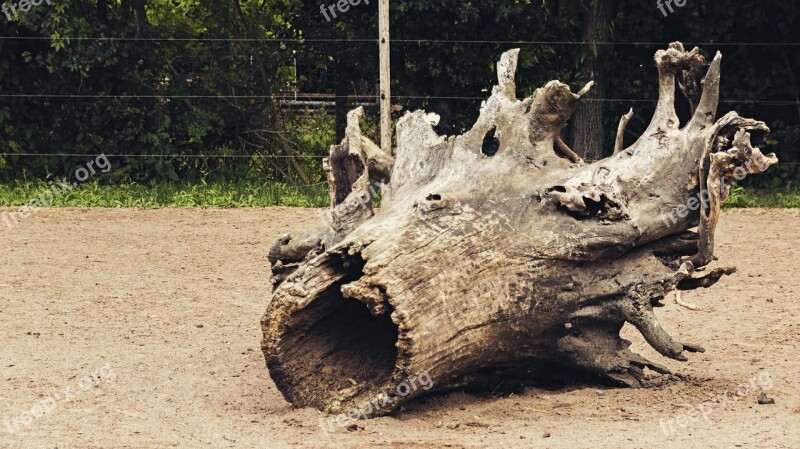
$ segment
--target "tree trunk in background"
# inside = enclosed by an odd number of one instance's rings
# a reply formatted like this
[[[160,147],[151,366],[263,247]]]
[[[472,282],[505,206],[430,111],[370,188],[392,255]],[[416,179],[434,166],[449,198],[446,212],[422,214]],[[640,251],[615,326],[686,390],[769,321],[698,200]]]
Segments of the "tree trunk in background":
[[[151,27],[146,14],[146,6],[147,0],[124,0],[122,6],[123,14],[125,21],[133,21],[136,27],[135,37],[143,37],[148,36]]]
[[[454,101],[451,99],[441,98],[436,101],[432,107],[440,117],[439,128],[442,133],[455,135],[460,134],[462,130],[455,129],[454,124],[456,117]],[[439,97],[447,97],[450,88],[444,76],[439,76],[434,82],[434,96]]]
[[[558,0],[558,16],[563,17],[573,14],[577,13],[578,5],[576,0]]]
[[[605,141],[605,132],[603,126],[603,102],[594,100],[606,98],[608,85],[608,76],[603,67],[603,61],[607,60],[611,47],[607,45],[595,45],[596,53],[592,53],[590,45],[584,49],[587,53],[585,81],[594,80],[595,84],[593,90],[587,97],[585,103],[578,107],[572,122],[570,132],[570,142],[573,149],[586,160],[600,160],[603,156],[603,145]],[[585,42],[608,42],[610,38],[610,23],[614,16],[615,0],[591,0],[584,13],[583,26],[581,40]]]
[[[108,16],[108,11],[110,4],[110,0],[98,0],[96,8],[97,12],[98,19],[103,22],[107,20]]]
[[[342,58],[336,57],[335,74],[335,120],[336,140],[341,141],[344,137],[347,124],[348,102],[347,103],[348,87],[348,78],[344,63],[339,60]]]

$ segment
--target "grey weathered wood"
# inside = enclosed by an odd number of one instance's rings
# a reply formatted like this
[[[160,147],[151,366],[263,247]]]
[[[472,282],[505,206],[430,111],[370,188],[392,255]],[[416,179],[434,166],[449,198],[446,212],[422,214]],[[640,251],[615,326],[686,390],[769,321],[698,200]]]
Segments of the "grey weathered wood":
[[[640,386],[645,367],[663,373],[668,370],[633,353],[619,332],[624,323],[632,324],[661,355],[686,361],[686,352],[703,351],[698,345],[675,341],[660,324],[653,311],[671,291],[710,287],[733,268],[706,267],[713,259],[713,234],[732,178],[763,171],[778,160],[772,154],[764,156],[750,141],[769,132],[765,124],[730,113],[716,122],[721,55],[708,64],[697,50],[686,52],[680,42],[656,53],[660,94],[654,117],[644,134],[632,145],[603,160],[586,165],[558,147],[559,135],[590,85],[575,94],[565,85],[554,80],[524,99],[516,99],[514,80],[518,50],[507,51],[498,63],[498,82],[473,128],[461,136],[440,136],[434,131],[438,116],[420,111],[408,113],[397,123],[397,152],[393,159],[362,136],[358,125],[361,110],[352,111],[344,143],[333,147],[326,166],[331,186],[333,223],[305,235],[281,239],[270,251],[276,289],[263,319],[263,351],[275,384],[291,403],[340,413],[382,396],[392,400],[370,416],[387,413],[425,390],[398,396],[397,385],[420,372],[429,372],[436,389],[523,381],[557,366],[591,373],[621,386]],[[381,160],[382,204],[378,213],[360,199],[366,190],[373,159]],[[676,93],[693,95],[693,118],[681,127],[674,107]],[[708,205],[665,221],[664,214],[687,204],[704,189],[710,189]],[[485,136],[493,131],[500,142],[497,154],[489,158],[480,151]],[[690,90],[676,89],[676,78]]]

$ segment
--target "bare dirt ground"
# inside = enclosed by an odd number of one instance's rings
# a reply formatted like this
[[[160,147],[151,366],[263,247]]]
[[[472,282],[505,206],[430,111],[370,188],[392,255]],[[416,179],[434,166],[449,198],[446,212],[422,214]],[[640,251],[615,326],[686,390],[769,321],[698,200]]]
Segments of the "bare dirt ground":
[[[673,369],[675,376],[652,375],[650,387],[633,391],[588,384],[554,391],[529,389],[520,395],[472,395],[459,392],[416,401],[398,414],[359,423],[364,429],[323,434],[317,425],[323,414],[311,409],[296,410],[284,401],[269,377],[260,350],[260,318],[270,298],[266,249],[281,234],[317,224],[313,210],[277,209],[254,210],[44,210],[12,229],[0,229],[0,448],[268,448],[301,447],[493,448],[497,447],[598,448],[709,447],[800,448],[800,362],[798,358],[800,327],[800,211],[735,210],[724,213],[718,235],[718,254],[724,264],[738,265],[740,271],[714,288],[684,295],[684,300],[701,305],[703,311],[691,311],[671,301],[657,312],[665,327],[680,340],[702,343],[708,352],[691,356],[688,363],[668,361],[653,352],[633,329],[624,330],[638,352]],[[759,406],[757,398],[762,388],[776,403]]]

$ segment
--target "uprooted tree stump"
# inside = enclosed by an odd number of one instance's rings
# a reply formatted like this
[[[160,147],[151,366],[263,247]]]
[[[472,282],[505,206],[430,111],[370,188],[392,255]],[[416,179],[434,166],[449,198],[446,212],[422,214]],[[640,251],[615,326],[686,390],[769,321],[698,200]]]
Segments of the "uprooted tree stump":
[[[516,99],[514,79],[518,50],[505,52],[497,66],[499,80],[473,128],[461,136],[439,136],[433,129],[439,117],[421,112],[408,113],[398,122],[396,159],[386,154],[359,132],[360,109],[351,111],[345,140],[332,148],[325,165],[330,188],[330,224],[302,235],[286,235],[270,249],[275,294],[263,318],[263,351],[274,382],[290,403],[338,413],[382,397],[387,406],[373,412],[381,416],[423,392],[422,388],[399,395],[397,385],[422,371],[430,374],[435,390],[519,379],[556,366],[595,374],[621,386],[640,386],[646,368],[665,374],[668,370],[630,351],[618,332],[627,321],[660,353],[672,359],[685,360],[685,352],[703,351],[699,346],[675,341],[659,323],[653,311],[670,292],[711,286],[733,268],[705,269],[714,258],[714,231],[732,179],[763,171],[778,160],[751,146],[751,139],[762,139],[770,131],[764,123],[730,113],[715,122],[719,97],[720,53],[708,64],[697,49],[688,52],[678,42],[654,55],[659,74],[659,97],[653,120],[636,143],[625,149],[619,137],[612,157],[586,164],[558,136],[591,83],[574,95],[565,84],[552,81],[525,100]],[[676,95],[684,95],[692,109],[691,119],[681,125],[675,109]],[[382,183],[380,212],[372,211],[371,181]],[[481,153],[485,138],[494,134],[500,146],[492,157]],[[619,125],[621,134],[631,114],[626,114]]]

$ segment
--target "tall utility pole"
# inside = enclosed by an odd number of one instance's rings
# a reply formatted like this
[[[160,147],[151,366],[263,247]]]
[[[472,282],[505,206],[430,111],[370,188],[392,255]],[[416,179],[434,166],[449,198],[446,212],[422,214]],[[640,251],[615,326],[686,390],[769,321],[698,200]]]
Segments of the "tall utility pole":
[[[387,155],[392,155],[391,105],[390,51],[389,1],[390,0],[379,0],[379,37],[380,103],[381,148]]]

